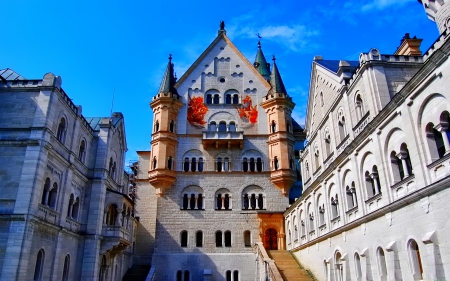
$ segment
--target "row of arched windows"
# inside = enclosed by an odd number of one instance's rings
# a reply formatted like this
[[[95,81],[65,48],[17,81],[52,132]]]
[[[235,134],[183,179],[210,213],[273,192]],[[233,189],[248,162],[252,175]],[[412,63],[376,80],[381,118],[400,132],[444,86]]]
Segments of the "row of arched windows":
[[[232,247],[232,238],[231,231],[228,230],[223,232],[219,230],[215,232],[215,246],[219,248],[222,247]],[[204,238],[203,231],[200,230],[195,233],[195,247],[203,247],[204,243]],[[188,247],[188,232],[184,229],[180,234],[180,247]],[[244,246],[247,247],[251,247],[251,231],[247,230],[243,232]]]
[[[154,131],[155,133],[160,131],[160,125],[159,120],[156,120],[154,124]],[[169,131],[173,133],[175,132],[175,123],[172,119],[169,124]]]
[[[270,133],[276,133],[278,131],[277,124],[275,120],[272,120],[270,123],[270,125],[269,129]],[[286,130],[287,132],[291,132],[292,134],[292,126],[290,121],[288,120],[286,120]]]
[[[52,186],[50,178],[46,178],[42,195],[41,204],[49,207],[56,210],[58,191],[58,185],[55,181]]]
[[[239,104],[239,96],[236,92],[235,94],[226,94],[225,96],[225,100],[224,104]],[[206,104],[220,104],[220,95],[218,94],[206,94],[206,100],[205,98]]]
[[[116,175],[117,171],[116,162],[112,160],[114,159],[111,156],[109,163],[108,174],[111,179],[116,180]]]
[[[67,127],[67,123],[66,118],[62,117],[59,122],[57,130],[56,139],[60,142],[64,144],[66,137]],[[80,162],[84,163],[87,149],[87,145],[85,140],[83,139],[82,139],[78,148],[78,157],[77,157]]]
[[[241,162],[241,171],[246,172],[262,172],[264,169],[264,164],[261,157],[253,158],[255,157],[249,157],[251,158],[244,157]],[[183,164],[183,172],[204,172],[204,159],[201,157],[198,158],[194,157],[190,158],[185,156]],[[232,164],[229,157],[218,157],[215,162],[215,172],[226,172],[231,171]],[[172,170],[174,166],[173,162],[172,157],[168,157],[168,169]],[[278,159],[276,158],[275,164],[276,169],[278,169]],[[156,158],[155,156],[154,161],[155,165],[153,166],[156,167]],[[293,160],[292,163],[293,166]]]
[[[43,280],[43,274],[45,259],[45,253],[44,249],[40,249],[37,254],[35,267],[33,281],[39,281]],[[67,281],[69,280],[70,260],[70,256],[66,255],[64,259],[63,269],[62,276],[62,281]]]
[[[215,121],[211,121],[209,124],[209,126],[208,130],[212,132],[218,131],[219,132],[236,132],[236,123],[232,121],[228,124],[224,121],[220,121],[218,125]]]
[[[414,280],[423,280],[423,268],[420,250],[418,244],[414,239],[410,239],[407,243],[407,247],[408,263],[410,267],[410,271]],[[376,247],[375,267],[381,280],[389,280],[389,274],[387,264],[385,250],[381,247]],[[334,276],[335,280],[345,280],[344,275],[344,270],[343,266],[345,262],[340,252],[336,252],[334,259]],[[354,271],[352,271],[356,280],[362,280],[363,276],[363,271],[361,259],[361,255],[357,252],[355,252],[353,258]],[[324,274],[327,279],[332,272],[328,272],[333,268],[324,260]],[[367,263],[366,266],[370,266],[370,259]],[[371,256],[366,255],[366,258]]]
[[[107,209],[104,218],[104,224],[108,225],[109,226],[120,226],[126,228],[128,228],[132,214],[131,212],[131,208],[123,204],[122,209],[123,210],[119,210],[117,205],[115,204],[110,204]]]
[[[258,187],[259,188],[255,188],[245,189],[242,194],[242,210],[265,210],[265,196],[262,189]],[[204,210],[204,203],[205,197],[201,192],[187,191],[183,192],[182,196],[181,209],[184,210]],[[228,189],[222,188],[216,192],[215,197],[215,210],[232,210],[232,194]]]

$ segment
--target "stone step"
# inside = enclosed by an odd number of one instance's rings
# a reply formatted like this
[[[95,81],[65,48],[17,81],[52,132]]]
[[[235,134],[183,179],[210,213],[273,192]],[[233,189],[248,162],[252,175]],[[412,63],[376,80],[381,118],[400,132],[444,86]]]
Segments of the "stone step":
[[[289,251],[277,250],[271,250],[267,252],[269,257],[273,259],[284,281],[312,281],[314,280],[309,274],[306,270],[302,269],[294,258]]]

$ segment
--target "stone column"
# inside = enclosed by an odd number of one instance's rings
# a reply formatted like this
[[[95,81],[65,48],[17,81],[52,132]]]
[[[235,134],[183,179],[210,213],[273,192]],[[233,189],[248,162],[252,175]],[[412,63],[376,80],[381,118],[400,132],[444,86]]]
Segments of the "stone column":
[[[381,189],[379,185],[377,180],[378,176],[378,173],[372,173],[371,172],[370,177],[373,179],[375,188],[375,192],[374,196],[375,195],[379,194]]]
[[[220,209],[224,209],[224,204],[225,196],[223,195],[221,195],[221,204]]]
[[[195,202],[194,209],[198,209],[198,196],[199,195],[195,196]]]
[[[442,122],[435,126],[435,129],[439,131],[441,133],[445,148],[445,154],[448,154],[450,151],[450,145],[449,140],[447,136],[446,132],[448,128],[448,124],[446,123],[442,123]]]

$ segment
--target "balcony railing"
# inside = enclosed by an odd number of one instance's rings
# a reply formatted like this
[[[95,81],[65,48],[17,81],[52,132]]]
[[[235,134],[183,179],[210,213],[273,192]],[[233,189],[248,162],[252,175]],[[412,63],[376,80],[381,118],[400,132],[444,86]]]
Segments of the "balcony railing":
[[[131,241],[130,236],[130,234],[128,230],[120,226],[115,226],[105,225],[102,230],[102,235],[107,238],[117,238],[125,240],[130,242]]]
[[[227,146],[229,149],[232,146],[238,146],[242,150],[244,139],[244,131],[203,131],[203,136],[202,143],[205,148],[209,145],[217,148],[220,146]]]

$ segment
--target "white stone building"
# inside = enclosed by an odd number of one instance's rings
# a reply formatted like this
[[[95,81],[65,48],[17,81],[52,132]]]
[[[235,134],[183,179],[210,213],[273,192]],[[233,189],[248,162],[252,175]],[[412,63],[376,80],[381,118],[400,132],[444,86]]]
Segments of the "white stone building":
[[[294,104],[287,94],[274,60],[272,67],[267,63],[259,44],[254,64],[250,63],[227,37],[222,25],[216,38],[178,81],[174,78],[171,56],[159,91],[150,104],[154,112],[151,151],[139,151],[139,180],[140,198],[137,203],[140,221],[137,246],[141,245],[140,234],[155,238],[154,250],[150,247],[143,251],[138,250],[137,256],[140,261],[150,262],[155,269],[155,280],[253,280],[265,277],[264,263],[255,252],[255,245],[258,241],[268,249],[284,249],[284,227],[282,215],[289,203],[288,190],[298,181],[294,156],[294,144],[304,140],[303,131],[291,117]],[[156,220],[148,220],[150,213],[147,208],[154,208]]]
[[[127,148],[124,119],[122,113],[114,113],[111,117],[99,118],[85,118],[82,114],[81,106],[75,106],[61,87],[61,78],[48,72],[42,79],[26,79],[8,68],[0,71],[0,281],[21,280],[121,280],[127,270],[132,265],[133,246],[136,224],[134,214],[135,187],[133,177],[124,172],[124,159]]]
[[[307,135],[308,143],[300,155],[304,185],[303,195],[284,213],[288,249],[320,280],[448,280],[450,276],[450,211],[445,197],[450,196],[450,147],[449,143],[450,81],[450,61],[448,57],[450,46],[449,26],[450,4],[446,1],[422,1],[428,15],[437,22],[441,35],[428,51],[422,55],[418,49],[421,40],[406,35],[397,51],[393,54],[386,55],[375,49],[360,54],[359,61],[326,60],[318,56],[313,60],[305,131]]]

